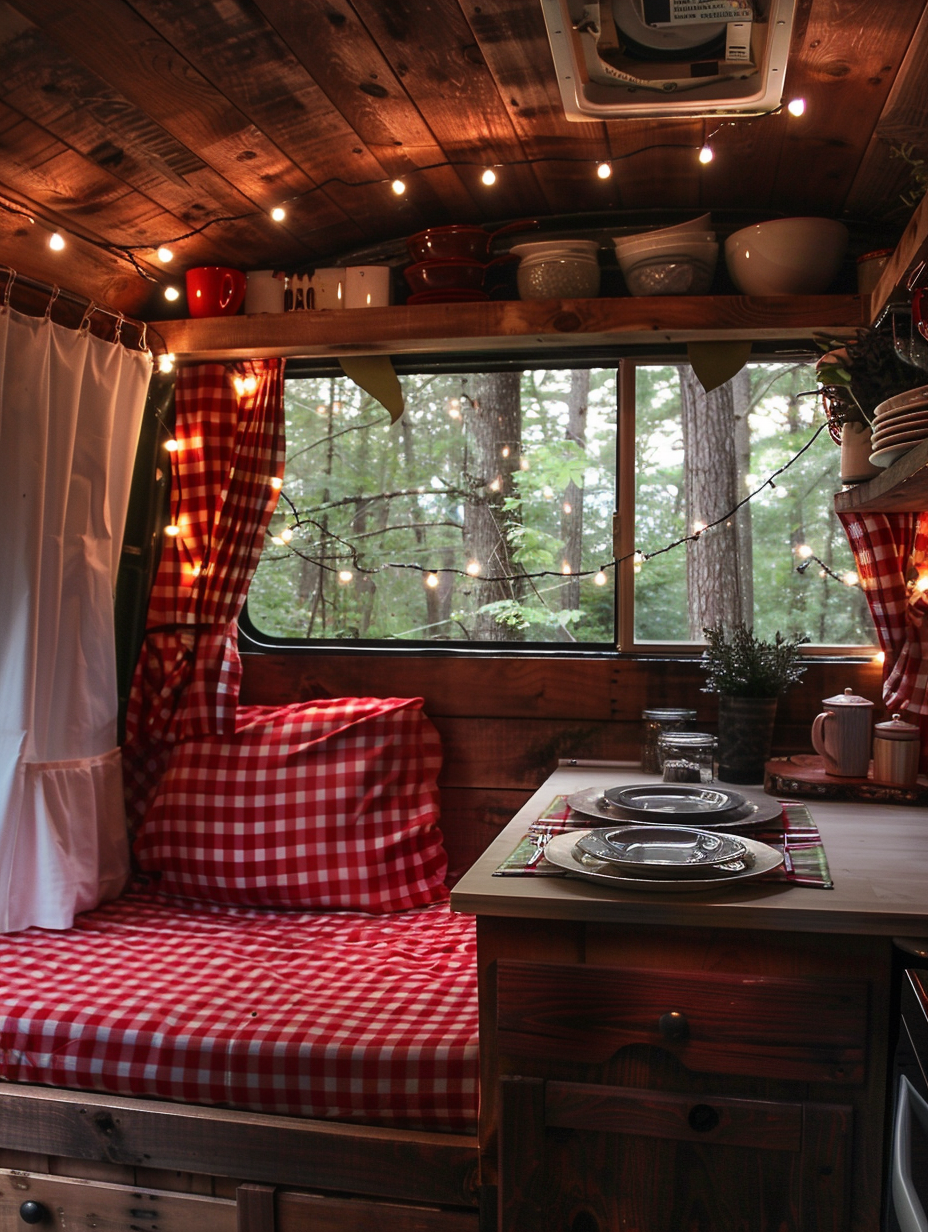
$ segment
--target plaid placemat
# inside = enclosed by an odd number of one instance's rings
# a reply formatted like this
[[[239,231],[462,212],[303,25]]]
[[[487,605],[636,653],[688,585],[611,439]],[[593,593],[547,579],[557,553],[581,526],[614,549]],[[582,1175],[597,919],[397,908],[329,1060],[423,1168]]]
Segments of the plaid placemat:
[[[787,883],[830,890],[834,886],[821,836],[806,805],[801,803],[783,802],[781,819],[751,831],[750,836],[784,853],[784,864],[757,880]],[[569,875],[566,871],[544,860],[543,849],[547,838],[574,829],[588,829],[594,824],[591,819],[573,811],[567,804],[565,796],[558,795],[531,826],[516,847],[494,872],[493,876],[535,876],[564,877]]]

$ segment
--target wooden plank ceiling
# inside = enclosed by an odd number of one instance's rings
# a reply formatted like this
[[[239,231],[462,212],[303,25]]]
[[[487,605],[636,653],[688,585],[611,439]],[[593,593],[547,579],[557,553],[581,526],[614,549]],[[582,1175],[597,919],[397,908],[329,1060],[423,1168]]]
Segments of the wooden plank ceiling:
[[[429,225],[536,218],[551,225],[633,225],[711,209],[721,230],[770,215],[811,213],[847,218],[859,249],[895,241],[909,217],[912,168],[893,152],[903,142],[925,155],[928,127],[921,75],[928,29],[925,0],[800,0],[785,94],[807,99],[804,117],[777,114],[755,119],[567,122],[561,109],[539,0],[162,0],[0,0],[0,263],[138,316],[169,317],[160,289],[192,265],[296,269],[373,256],[400,261],[403,238]],[[714,162],[701,167],[696,152],[713,131]],[[46,241],[55,228],[67,235],[67,249],[54,254]],[[175,256],[170,268],[160,264],[154,250],[169,240]],[[491,163],[499,170],[496,186],[484,188],[479,175]],[[613,159],[614,177],[598,181],[595,166]],[[283,203],[286,222],[272,223],[268,211]],[[396,176],[408,185],[401,199],[389,187]]]

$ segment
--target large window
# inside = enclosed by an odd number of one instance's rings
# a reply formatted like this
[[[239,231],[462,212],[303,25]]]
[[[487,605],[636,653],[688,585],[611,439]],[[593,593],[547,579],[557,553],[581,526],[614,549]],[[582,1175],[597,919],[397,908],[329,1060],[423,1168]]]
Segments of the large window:
[[[248,598],[247,621],[260,639],[609,647],[698,641],[705,623],[744,618],[766,636],[776,628],[808,635],[815,644],[860,645],[873,641],[865,601],[852,580],[853,560],[832,509],[832,494],[839,486],[837,450],[825,431],[769,486],[763,482],[798,453],[822,423],[811,370],[805,363],[752,364],[720,391],[707,397],[687,364],[625,362],[621,379],[615,366],[523,368],[500,371],[424,371],[401,374],[407,410],[395,426],[380,405],[343,376],[319,372],[286,381],[288,458],[282,499]],[[763,489],[736,511],[745,495]]]

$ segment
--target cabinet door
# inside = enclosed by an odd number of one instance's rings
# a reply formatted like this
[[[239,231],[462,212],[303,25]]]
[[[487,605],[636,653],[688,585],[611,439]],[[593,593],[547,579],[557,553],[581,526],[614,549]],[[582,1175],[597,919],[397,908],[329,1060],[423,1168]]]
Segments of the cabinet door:
[[[692,1095],[508,1077],[501,1084],[500,1157],[500,1227],[507,1232],[689,1232],[839,1232],[847,1225],[847,1154],[853,1113],[849,1107]]]

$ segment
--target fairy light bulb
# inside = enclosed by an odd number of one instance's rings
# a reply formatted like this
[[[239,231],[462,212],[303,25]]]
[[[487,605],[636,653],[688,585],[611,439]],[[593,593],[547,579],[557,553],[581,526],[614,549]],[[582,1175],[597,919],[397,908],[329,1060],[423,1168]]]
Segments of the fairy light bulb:
[[[601,162],[597,167],[596,173],[598,178],[601,180],[608,180],[612,175],[612,167],[610,163],[606,162]]]
[[[174,255],[171,249],[165,245],[163,245],[158,247],[156,254],[158,260],[163,264],[167,264],[172,261]]]
[[[271,542],[276,546],[284,546],[284,540],[278,535],[271,535]]]
[[[885,651],[878,651],[872,658],[872,662],[877,665],[883,665],[885,661]]]
[[[233,386],[238,396],[242,397],[244,393],[244,380],[239,376],[235,376],[233,379]]]
[[[604,586],[607,582],[607,574],[601,569],[594,575],[593,580],[594,584],[598,586]]]
[[[478,576],[481,568],[479,562],[472,560],[466,565],[466,572],[469,576],[474,577]]]
[[[808,544],[802,543],[795,548],[796,555],[802,559],[810,559],[814,554],[812,547]]]
[[[849,570],[842,575],[842,580],[846,586],[852,587],[857,585],[859,582],[859,576],[855,571]]]
[[[565,501],[562,505],[563,513],[568,515],[572,513],[572,507],[570,503]]]
[[[500,451],[503,458],[508,458],[510,455],[510,448],[507,446],[503,446]]]
[[[439,577],[434,573],[429,573],[426,577],[425,582],[428,587],[433,589],[439,586]]]
[[[704,165],[711,163],[713,161],[714,155],[710,146],[707,144],[700,149],[698,156],[699,162]]]
[[[561,571],[562,575],[569,576],[573,573],[570,564],[566,560],[562,565]]]
[[[169,302],[176,302],[180,297],[180,290],[176,287],[172,285],[164,287],[164,298]]]
[[[176,538],[180,533],[180,528],[176,523],[172,523],[165,526],[164,533],[171,538]]]
[[[928,574],[921,574],[915,583],[915,588],[920,592],[925,592],[928,588]]]
[[[48,245],[53,251],[62,251],[66,246],[64,238],[61,233],[56,231],[49,236]]]
[[[293,537],[293,532],[291,528],[287,527],[280,531],[280,539],[285,543],[289,543]]]
[[[172,438],[166,441],[164,445],[165,450],[170,453],[176,453],[180,447],[179,443],[176,439]]]
[[[542,495],[545,500],[549,501],[553,499],[554,493],[553,489],[549,486],[545,486],[542,491]]]
[[[496,172],[492,168],[488,168],[481,174],[481,182],[486,186],[491,186],[495,184],[497,180]]]
[[[692,533],[697,536],[701,534],[706,529],[707,525],[704,521],[696,519],[692,525]]]
[[[286,212],[281,206],[275,206],[270,212],[271,219],[276,222],[281,222],[285,220],[286,216]]]
[[[271,489],[276,491],[280,491],[282,487],[282,479],[277,476],[272,476],[269,481]]]
[[[346,585],[352,581],[354,576],[351,570],[344,569],[338,572],[338,580],[341,584]]]
[[[392,191],[398,196],[402,196],[406,190],[406,185],[402,179],[394,179],[391,185]]]
[[[789,101],[787,105],[787,110],[793,117],[798,117],[804,114],[806,106],[804,98],[798,97]]]
[[[158,358],[158,371],[164,374],[170,373],[174,369],[176,358],[173,353],[163,353]]]

